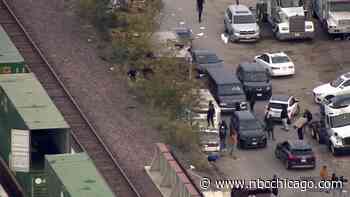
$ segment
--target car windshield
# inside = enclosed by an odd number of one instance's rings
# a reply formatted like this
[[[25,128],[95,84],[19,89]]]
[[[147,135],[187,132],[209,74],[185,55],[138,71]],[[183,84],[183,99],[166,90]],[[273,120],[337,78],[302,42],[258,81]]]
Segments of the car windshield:
[[[253,15],[236,15],[238,16],[234,16],[233,19],[233,23],[236,24],[248,24],[255,23],[256,21]]]
[[[239,125],[241,129],[248,130],[256,130],[261,129],[261,127],[260,123],[256,120],[251,119],[253,120],[248,120],[240,121],[240,125]]]
[[[218,94],[222,96],[236,95],[240,95],[244,94],[242,89],[239,85],[235,85],[231,84],[233,85],[220,85],[218,88]]]
[[[244,77],[245,81],[252,82],[264,82],[268,80],[267,75],[267,73],[265,72],[246,72]]]
[[[289,58],[286,56],[274,56],[270,59],[272,59],[272,63],[285,63],[290,62]]]
[[[221,60],[220,61],[216,54],[206,54],[204,55],[197,55],[196,58],[198,63],[201,64],[216,63],[220,62]]]
[[[302,1],[300,0],[280,0],[281,7],[283,8],[298,7],[303,6],[302,3]]]
[[[310,149],[293,149],[292,152],[294,155],[308,155],[312,154],[312,150]]]
[[[350,2],[331,2],[330,5],[330,11],[337,12],[349,12],[350,10]]]
[[[329,84],[334,87],[338,87],[344,80],[340,77],[339,76],[338,78],[334,80]]]
[[[349,125],[350,125],[350,113],[344,113],[346,114],[342,114],[335,116],[333,116],[329,119],[331,120],[330,124],[331,122],[331,127],[334,128],[343,127]]]
[[[282,108],[287,107],[287,104],[276,103],[270,102],[269,105],[270,108],[277,109],[284,109]]]

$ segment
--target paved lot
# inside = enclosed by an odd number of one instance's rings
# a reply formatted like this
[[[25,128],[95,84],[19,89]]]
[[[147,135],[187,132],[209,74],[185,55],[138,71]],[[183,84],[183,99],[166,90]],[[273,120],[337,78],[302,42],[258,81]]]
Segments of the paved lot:
[[[314,41],[292,42],[278,42],[273,38],[268,25],[264,25],[263,30],[263,39],[259,43],[235,44],[231,43],[227,44],[222,43],[220,35],[223,31],[223,14],[226,6],[234,1],[222,0],[207,0],[204,10],[204,22],[200,25],[198,24],[195,6],[195,0],[190,1],[186,0],[164,0],[165,5],[162,17],[162,22],[161,29],[164,30],[179,26],[181,22],[185,22],[185,26],[192,27],[194,35],[203,32],[205,35],[199,38],[194,41],[195,48],[208,48],[214,50],[225,62],[227,67],[235,69],[237,64],[243,61],[251,61],[254,56],[262,52],[279,51],[284,51],[292,58],[296,65],[296,75],[292,77],[273,79],[273,93],[290,94],[301,98],[301,102],[302,108],[308,108],[317,113],[318,106],[313,104],[311,93],[313,87],[332,79],[339,74],[349,70],[350,56],[347,54],[350,49],[350,42],[329,40],[328,36],[318,29],[316,37]],[[250,150],[244,151],[240,150],[237,152],[238,160],[234,160],[228,157],[224,157],[217,163],[218,169],[228,177],[251,179],[261,177],[272,177],[273,174],[286,178],[294,179],[300,176],[315,176],[319,175],[319,167],[324,164],[328,165],[331,172],[335,172],[350,177],[349,166],[349,157],[333,157],[325,146],[316,144],[311,138],[309,134],[306,134],[306,140],[312,144],[316,153],[318,165],[315,170],[293,170],[287,171],[281,163],[274,158],[273,152],[276,142],[286,139],[296,139],[298,134],[293,130],[287,133],[278,127],[275,131],[277,141],[269,143],[268,148],[257,150]],[[321,196],[329,194],[314,192],[304,192],[296,194],[290,190],[283,190],[283,196]],[[256,106],[256,113],[261,119],[266,102],[259,102]],[[254,1],[241,1],[242,4],[254,5]],[[203,30],[199,29],[202,26],[206,28]]]

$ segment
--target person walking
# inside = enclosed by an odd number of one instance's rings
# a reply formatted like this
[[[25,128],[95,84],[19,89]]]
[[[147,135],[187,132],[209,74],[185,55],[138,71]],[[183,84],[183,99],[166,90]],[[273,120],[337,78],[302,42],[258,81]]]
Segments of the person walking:
[[[328,180],[329,176],[327,166],[325,165],[323,165],[320,170],[320,176],[321,180]]]
[[[226,135],[228,127],[227,126],[226,122],[223,120],[222,120],[219,126],[219,130],[220,144],[220,151],[223,151],[226,147]]]
[[[281,115],[280,115],[281,117],[283,128],[285,131],[289,131],[288,120],[289,116],[288,118],[288,114],[287,107],[285,106],[282,107]]]
[[[265,116],[265,120],[264,118],[265,124],[265,128],[268,135],[269,140],[270,138],[274,141],[275,140],[274,133],[274,123],[272,117],[273,116],[269,113],[268,112]]]
[[[309,129],[310,128],[310,124],[313,118],[312,114],[307,108],[304,112],[303,117],[306,118],[307,121],[304,126],[305,129]],[[306,130],[305,132],[307,132]]]
[[[254,92],[250,91],[249,91],[248,95],[249,93],[249,101],[250,107],[252,112],[254,112],[254,108],[256,100],[256,94]]]
[[[215,129],[214,122],[214,118],[215,112],[214,103],[213,105],[212,101],[209,101],[209,105],[208,109],[207,116],[208,127],[210,127],[210,123]]]
[[[229,153],[231,157],[232,155],[233,159],[234,159],[238,158],[237,157],[233,155],[234,149],[236,145],[237,137],[236,130],[235,132],[234,128],[231,128],[230,131],[230,133],[228,141],[230,146],[230,150]]]
[[[205,2],[205,0],[197,0],[197,5],[198,19],[199,23],[203,22],[202,21],[202,18],[203,6]]]

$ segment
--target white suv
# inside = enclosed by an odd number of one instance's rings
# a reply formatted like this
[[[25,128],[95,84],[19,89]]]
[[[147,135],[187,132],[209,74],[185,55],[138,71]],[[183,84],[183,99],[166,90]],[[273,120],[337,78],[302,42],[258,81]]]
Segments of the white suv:
[[[335,96],[340,95],[349,94],[350,92],[350,72],[349,72],[340,76],[336,79],[329,83],[321,85],[313,89],[313,91],[314,99],[316,103],[320,103],[325,99],[330,99]]]

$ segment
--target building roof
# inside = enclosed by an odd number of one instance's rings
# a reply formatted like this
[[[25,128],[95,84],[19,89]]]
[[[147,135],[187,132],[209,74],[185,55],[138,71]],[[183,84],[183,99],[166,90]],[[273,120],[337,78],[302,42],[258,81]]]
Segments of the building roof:
[[[226,85],[235,83],[239,83],[240,85],[240,82],[236,76],[237,75],[233,74],[233,71],[225,68],[223,67],[216,67],[214,68],[207,68],[207,71],[211,77],[215,80],[218,85]]]
[[[16,47],[15,47],[5,31],[2,27],[1,25],[0,28],[0,63],[24,63],[24,59],[23,58],[20,54]]]
[[[63,186],[70,196],[79,197],[95,197],[99,196],[108,197],[113,197],[115,196],[107,185],[103,178],[98,172],[95,166],[92,161],[86,153],[80,153],[76,154],[71,154],[49,155],[45,155],[48,164],[55,173]]]
[[[286,102],[288,102],[288,101],[290,97],[291,96],[283,95],[272,95],[270,99],[270,101]]]
[[[65,128],[69,128],[62,115],[58,110],[40,83],[37,79],[34,74],[30,73],[24,73],[20,74],[0,74],[0,86],[2,90],[7,96],[10,101],[16,109],[26,124],[27,128],[31,130],[48,129]]]
[[[241,68],[245,71],[263,72],[266,72],[266,69],[260,65],[254,62],[250,63],[251,62],[245,62],[240,64]]]

